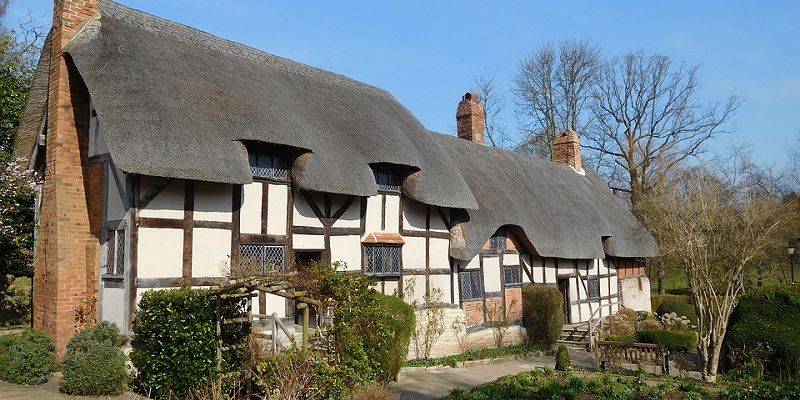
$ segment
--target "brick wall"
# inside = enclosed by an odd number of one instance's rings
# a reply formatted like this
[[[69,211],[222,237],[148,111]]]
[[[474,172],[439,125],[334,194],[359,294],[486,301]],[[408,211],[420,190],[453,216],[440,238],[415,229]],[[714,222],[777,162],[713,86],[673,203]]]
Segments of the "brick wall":
[[[507,315],[511,321],[518,321],[522,319],[522,292],[521,288],[507,288],[505,292],[506,310]]]
[[[40,223],[38,251],[34,267],[34,328],[45,330],[55,342],[60,354],[75,331],[75,311],[84,295],[96,296],[99,268],[99,242],[102,220],[103,171],[102,164],[90,165],[87,160],[88,146],[89,99],[86,88],[71,62],[60,51],[63,46],[96,11],[96,1],[56,0],[54,4],[51,68],[50,72],[46,150],[46,165]]]
[[[564,132],[556,136],[553,151],[553,161],[569,165],[578,171],[582,171],[582,165],[580,149],[580,144],[576,133],[571,131]]]
[[[463,302],[462,305],[465,315],[465,320],[467,327],[471,327],[483,323],[484,319],[483,301],[470,301],[466,302]]]
[[[458,106],[456,115],[457,123],[457,130],[459,138],[464,139],[483,144],[486,125],[486,121],[485,112],[478,95],[474,93],[466,93],[462,98]]]

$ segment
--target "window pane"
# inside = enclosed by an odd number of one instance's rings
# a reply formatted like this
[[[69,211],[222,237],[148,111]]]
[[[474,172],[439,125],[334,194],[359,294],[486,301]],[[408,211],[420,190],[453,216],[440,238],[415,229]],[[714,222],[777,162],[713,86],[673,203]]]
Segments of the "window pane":
[[[461,287],[461,299],[465,301],[479,299],[483,298],[480,271],[464,271],[459,274],[461,282],[460,289]]]
[[[522,283],[521,276],[521,267],[504,267],[504,281],[506,285],[517,285]]]
[[[380,170],[378,171],[374,171],[376,182],[381,190],[394,191],[400,191],[400,179],[398,175],[384,170]]]
[[[249,160],[251,172],[254,177],[259,177],[283,180],[289,179],[289,163],[286,158],[274,155],[261,153],[249,153]]]
[[[401,268],[401,247],[397,246],[366,246],[365,251],[366,262],[365,269],[365,274],[370,275],[384,276],[399,275]]]
[[[284,272],[284,257],[285,253],[284,246],[244,244],[243,244],[240,247],[240,254],[238,270],[233,274],[238,275],[256,275],[265,274],[269,271],[273,271]]]

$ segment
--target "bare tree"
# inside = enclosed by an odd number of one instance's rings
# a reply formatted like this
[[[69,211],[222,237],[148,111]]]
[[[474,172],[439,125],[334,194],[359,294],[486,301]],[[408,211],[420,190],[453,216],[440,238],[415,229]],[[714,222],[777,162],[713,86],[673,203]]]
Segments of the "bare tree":
[[[505,108],[505,93],[502,89],[498,89],[495,84],[495,75],[480,75],[475,78],[475,87],[474,91],[478,94],[484,108],[486,119],[486,133],[490,144],[495,147],[503,148],[507,148],[512,144],[512,140],[502,121],[502,113]]]
[[[682,173],[676,181],[645,194],[635,206],[636,210],[658,241],[662,259],[676,263],[682,267],[688,279],[698,317],[699,348],[702,358],[702,375],[706,381],[715,382],[722,345],[729,318],[744,287],[745,272],[777,242],[782,241],[783,228],[787,222],[787,206],[774,197],[726,186],[723,180],[704,169]]]
[[[600,64],[599,49],[588,40],[568,40],[560,43],[557,47],[551,43],[545,44],[520,62],[515,80],[514,90],[517,116],[524,138],[518,146],[518,150],[551,158],[553,143],[556,133],[570,129],[581,135],[590,120],[587,106]]]
[[[583,145],[593,151],[600,157],[610,158],[627,176],[618,189],[630,192],[631,203],[636,203],[642,194],[656,187],[665,180],[671,170],[689,158],[695,157],[703,152],[705,143],[717,134],[727,132],[726,125],[741,103],[740,97],[731,94],[725,101],[712,103],[704,106],[697,103],[695,98],[700,87],[697,76],[698,67],[682,63],[675,65],[669,57],[662,55],[646,55],[642,52],[634,52],[619,58],[613,58],[604,63],[593,91],[591,106],[594,119],[593,129],[586,133]]]

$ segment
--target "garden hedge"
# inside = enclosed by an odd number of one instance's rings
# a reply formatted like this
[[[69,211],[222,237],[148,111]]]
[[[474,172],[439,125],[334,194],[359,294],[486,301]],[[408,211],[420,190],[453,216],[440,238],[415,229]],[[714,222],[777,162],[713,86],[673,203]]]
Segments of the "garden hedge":
[[[747,293],[740,298],[736,307],[729,320],[725,349],[727,354],[724,360],[728,368],[743,368],[745,364],[759,363],[764,370],[777,375],[800,377],[800,288],[788,286],[756,289]]]
[[[129,376],[126,369],[126,363],[127,359],[118,346],[121,344],[119,330],[114,324],[107,322],[101,322],[94,327],[80,332],[71,338],[62,362],[61,369],[63,376],[59,388],[64,393],[76,395],[117,395],[123,392],[128,388]]]
[[[0,337],[0,379],[19,384],[39,384],[47,382],[55,366],[55,346],[47,334],[42,331],[26,330],[20,334],[8,335]]]
[[[636,341],[640,343],[646,343],[657,344],[662,346],[671,352],[694,351],[697,345],[697,338],[695,332],[691,331],[648,330],[641,330],[636,332]]]
[[[385,328],[389,329],[392,334],[392,339],[384,344],[384,348],[376,349],[376,352],[380,354],[380,365],[385,379],[392,379],[396,377],[404,363],[408,350],[412,334],[416,325],[414,308],[399,297],[387,295],[378,294],[377,298],[378,302],[377,306],[382,309],[388,311],[392,318],[388,319]]]
[[[563,329],[565,318],[563,311],[563,300],[562,295],[557,287],[544,285],[529,285],[522,288],[523,306],[523,324],[526,329],[529,341],[532,343],[551,344],[555,343],[559,338]]]
[[[160,397],[170,394],[184,399],[193,391],[205,385],[208,379],[216,377],[215,308],[210,291],[195,289],[147,291],[140,301],[133,330],[131,360],[137,372],[133,382],[138,391]],[[225,343],[239,343],[245,340],[250,330],[249,324],[230,324],[223,326],[223,339]],[[223,373],[238,370],[245,360],[244,350],[235,350],[224,353]],[[228,304],[222,312],[226,315],[232,316],[234,312],[233,305]]]
[[[651,295],[651,302],[652,310],[659,315],[673,312],[680,316],[686,316],[692,325],[697,325],[697,315],[691,297],[686,295]]]

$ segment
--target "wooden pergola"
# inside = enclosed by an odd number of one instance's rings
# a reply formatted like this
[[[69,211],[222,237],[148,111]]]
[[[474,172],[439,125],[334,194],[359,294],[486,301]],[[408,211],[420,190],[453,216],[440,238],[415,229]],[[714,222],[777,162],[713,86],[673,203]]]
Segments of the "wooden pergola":
[[[313,306],[317,307],[318,314],[322,307],[322,303],[307,296],[307,292],[295,290],[294,285],[282,277],[270,276],[252,276],[243,278],[230,279],[227,283],[212,287],[212,298],[216,303],[216,345],[217,351],[216,358],[218,371],[222,366],[222,352],[240,348],[244,344],[227,344],[223,342],[222,333],[222,325],[239,323],[237,324],[252,323],[253,318],[270,318],[269,314],[252,314],[252,298],[257,296],[256,291],[267,293],[279,296],[295,301],[296,307],[303,311],[302,326],[302,351],[309,351],[309,324],[310,314],[309,307]],[[247,299],[246,314],[226,319],[222,313],[222,302],[226,300],[236,300],[238,299]],[[272,342],[277,342],[277,337],[273,335]]]

